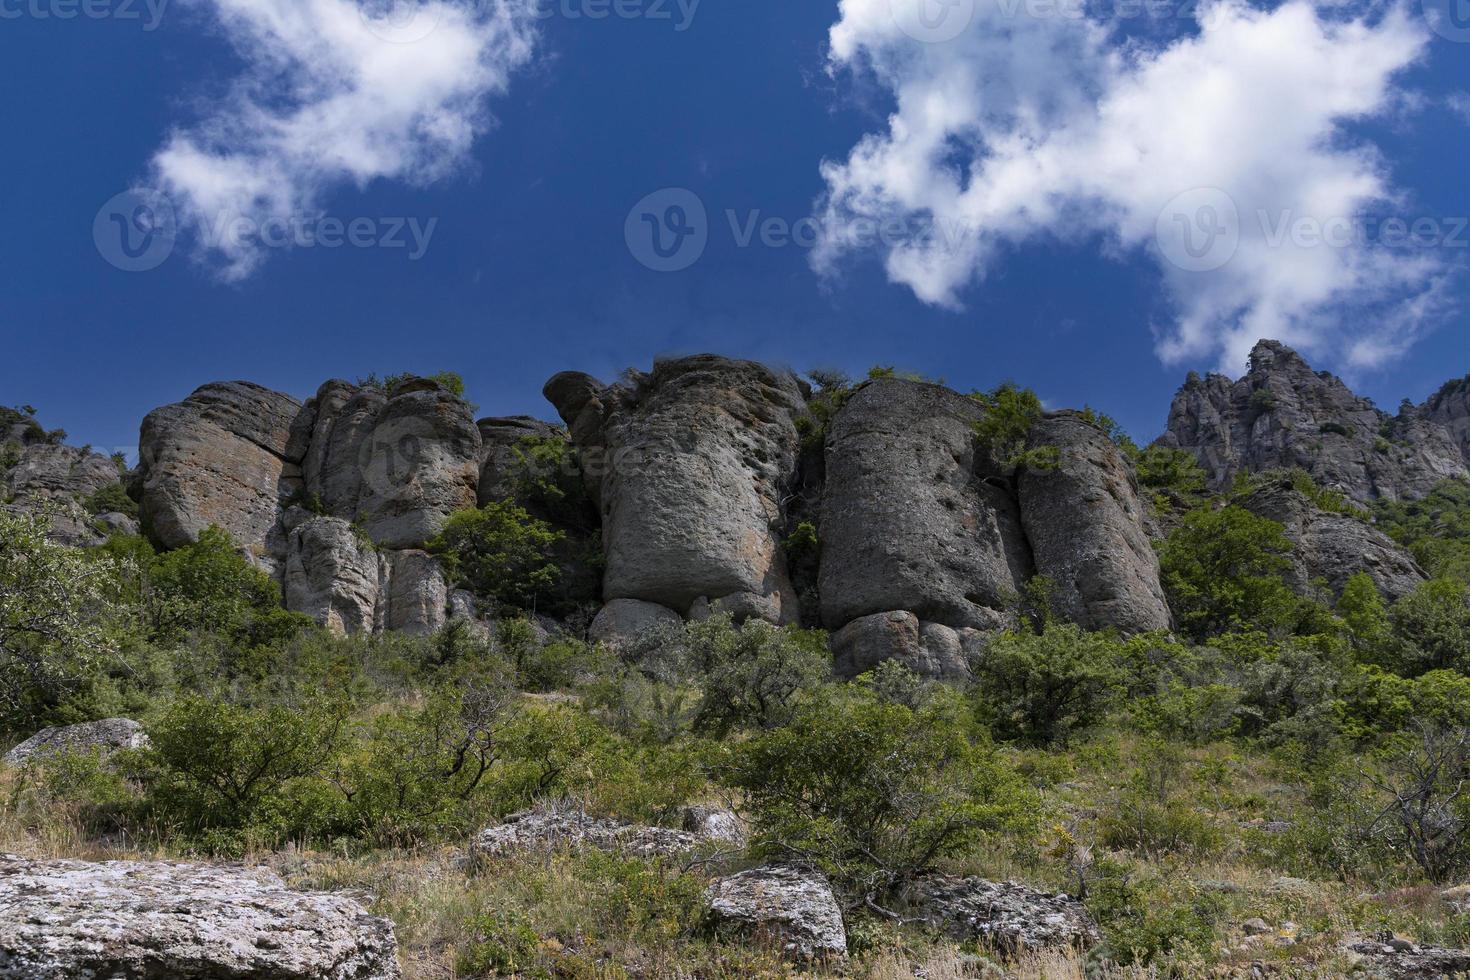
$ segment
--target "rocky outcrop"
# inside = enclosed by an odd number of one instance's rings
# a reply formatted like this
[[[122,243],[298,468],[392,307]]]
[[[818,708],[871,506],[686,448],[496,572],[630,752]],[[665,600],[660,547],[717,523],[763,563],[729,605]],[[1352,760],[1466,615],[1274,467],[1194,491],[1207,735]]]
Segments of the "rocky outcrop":
[[[922,622],[912,613],[901,610],[858,618],[831,636],[835,675],[844,678],[853,678],[872,670],[885,661],[896,660],[922,676],[948,680],[967,680],[971,675],[971,665],[981,652],[986,634],[974,629],[963,628],[958,630],[939,624]]]
[[[292,442],[292,426],[302,406],[294,398],[245,382],[229,382],[204,385],[180,403],[157,409],[144,419],[140,436],[137,484],[144,528],[159,546],[176,549],[197,540],[200,532],[214,524],[228,532],[236,544],[264,558],[269,534],[276,526],[282,499],[300,488],[299,447]]]
[[[393,631],[420,634],[432,633],[445,623],[448,605],[448,590],[442,570],[436,558],[421,551],[389,551],[377,549],[361,532],[339,518],[316,517],[291,530],[283,572],[286,608],[312,616],[319,624],[341,635]]]
[[[700,833],[624,823],[615,820],[594,818],[579,810],[552,806],[542,807],[510,816],[500,824],[483,830],[471,841],[471,854],[486,858],[501,858],[528,851],[572,850],[586,848],[649,858],[675,856],[688,853],[720,839]]]
[[[1052,606],[1057,613],[1087,629],[1117,628],[1126,634],[1168,629],[1172,619],[1160,580],[1159,562],[1144,527],[1144,513],[1135,478],[1112,439],[1078,413],[1053,413],[1034,424],[1028,440],[1031,448],[1052,447],[1058,451],[1058,463],[1051,468],[1023,467],[1018,481],[1021,517],[1038,574],[1052,582]]]
[[[706,894],[708,920],[717,931],[779,946],[786,954],[798,959],[846,956],[847,938],[841,912],[829,882],[818,872],[793,867],[767,866],[713,881]]]
[[[482,453],[481,436],[466,403],[432,379],[411,378],[386,391],[358,387],[339,380],[325,383],[296,422],[297,440],[305,445],[302,473],[305,493],[316,497],[328,513],[356,522],[375,544],[392,549],[419,549],[437,532],[449,514],[476,505]]]
[[[341,896],[290,891],[277,876],[266,871],[176,863],[34,861],[0,856],[0,976],[41,980],[69,980],[82,977],[267,978],[274,980],[398,980],[394,928],[388,920],[372,916],[357,901]]]
[[[1391,539],[1367,523],[1362,517],[1319,510],[1305,495],[1293,488],[1289,475],[1278,480],[1267,482],[1239,501],[1246,510],[1284,525],[1285,534],[1296,546],[1291,557],[1293,565],[1287,581],[1300,595],[1315,593],[1317,583],[1324,583],[1335,601],[1353,575],[1367,572],[1385,598],[1392,602],[1414,591],[1428,577],[1421,567]]]
[[[481,465],[478,486],[478,499],[480,506],[490,502],[516,498],[519,489],[518,480],[524,470],[524,456],[517,451],[523,440],[530,438],[541,439],[567,439],[566,432],[548,423],[528,416],[480,419],[477,425],[482,444]]]
[[[1446,384],[1429,399],[1423,408],[1423,418],[1444,428],[1459,446],[1467,462],[1470,466],[1470,376]]]
[[[839,412],[828,436],[821,510],[821,561],[819,580],[823,624],[836,632],[859,618],[903,610],[920,620],[955,628],[994,630],[1008,623],[1007,605],[1032,574],[1030,553],[1007,481],[979,445],[974,428],[984,411],[976,402],[940,386],[885,378],[863,385]]]
[[[640,640],[658,631],[676,628],[683,624],[683,619],[676,613],[666,607],[653,603],[630,599],[614,599],[606,604],[592,622],[588,634],[590,641],[617,647],[630,647],[637,644]]]
[[[1012,882],[997,883],[975,878],[960,878],[935,874],[922,877],[907,885],[902,896],[908,915],[957,941],[998,948],[1008,953],[1057,947],[1083,949],[1096,945],[1101,933],[1082,902],[1067,896],[1041,892]]]
[[[109,719],[69,726],[46,728],[10,750],[4,757],[4,762],[11,766],[19,766],[34,761],[41,761],[60,754],[75,752],[99,752],[105,754],[120,750],[142,749],[150,743],[140,723],[126,719]]]
[[[1370,937],[1352,936],[1343,943],[1343,950],[1357,960],[1354,974],[1378,980],[1432,980],[1470,975],[1470,951],[1415,943],[1398,937],[1386,931]]]
[[[1459,411],[1453,396],[1442,400],[1439,410],[1420,411],[1408,405],[1397,417],[1390,416],[1352,393],[1336,376],[1314,372],[1298,354],[1276,341],[1262,341],[1252,352],[1249,372],[1237,382],[1215,374],[1205,378],[1192,374],[1174,400],[1162,444],[1194,452],[1216,491],[1228,488],[1237,473],[1303,468],[1320,484],[1359,500],[1421,498],[1443,479],[1470,475],[1462,447],[1441,422]]]
[[[722,600],[742,613],[777,622],[795,622],[798,614],[777,531],[783,523],[782,489],[794,476],[798,443],[795,421],[804,411],[803,395],[794,377],[754,363],[707,355],[659,361],[650,374],[630,374],[624,383],[605,387],[582,373],[557,375],[544,391],[568,425],[573,440],[595,476],[593,493],[601,509],[606,569],[602,586],[605,600],[632,599],[656,603],[686,616],[698,600]]]
[[[123,514],[92,515],[87,506],[90,497],[107,487],[120,485],[122,473],[117,462],[87,449],[70,447],[56,440],[59,434],[48,435],[34,419],[14,410],[0,409],[0,503],[0,508],[13,513],[46,514],[50,521],[49,538],[60,545],[84,548],[101,544],[114,529],[127,529],[132,520]]]

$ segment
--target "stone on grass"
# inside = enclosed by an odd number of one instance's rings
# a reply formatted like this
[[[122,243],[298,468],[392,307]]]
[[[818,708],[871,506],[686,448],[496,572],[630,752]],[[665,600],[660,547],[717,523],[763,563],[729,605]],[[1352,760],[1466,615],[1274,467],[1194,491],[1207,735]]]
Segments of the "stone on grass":
[[[708,919],[716,930],[778,945],[786,955],[801,959],[847,955],[847,940],[842,914],[828,879],[816,872],[795,867],[765,866],[713,881],[706,894]]]

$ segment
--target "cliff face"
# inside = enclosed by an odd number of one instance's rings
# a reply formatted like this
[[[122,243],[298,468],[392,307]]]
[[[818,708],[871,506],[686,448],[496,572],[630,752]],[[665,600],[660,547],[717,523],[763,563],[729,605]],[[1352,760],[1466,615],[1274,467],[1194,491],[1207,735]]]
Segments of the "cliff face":
[[[1392,417],[1353,393],[1336,376],[1315,372],[1297,353],[1275,341],[1262,341],[1251,354],[1250,371],[1236,382],[1215,374],[1203,378],[1192,374],[1175,398],[1161,444],[1193,452],[1209,476],[1213,490],[1227,489],[1237,473],[1290,468],[1303,468],[1320,484],[1359,500],[1421,498],[1443,479],[1468,477],[1470,408],[1464,395],[1443,397],[1437,406],[1407,407]]]
[[[576,597],[601,607],[589,635],[615,644],[649,627],[727,611],[737,618],[822,625],[830,631],[838,671],[852,675],[895,658],[930,676],[964,677],[991,633],[1014,625],[1019,594],[1037,574],[1051,580],[1054,611],[1084,627],[1134,633],[1171,627],[1150,535],[1153,524],[1131,466],[1115,444],[1082,413],[1050,412],[1032,424],[1028,445],[1056,451],[1056,466],[1018,467],[997,460],[978,434],[985,407],[942,386],[888,377],[853,389],[817,422],[807,386],[789,372],[705,354],[665,360],[610,385],[576,373],[557,375],[544,389],[566,428],[527,417],[474,420],[469,405],[433,380],[409,379],[387,390],[329,380],[306,402],[244,382],[211,383],[143,420],[137,471],[127,478],[146,533],[163,548],[181,547],[215,524],[282,584],[286,605],[341,633],[436,630],[452,615],[476,615],[485,603],[452,589],[425,545],[454,511],[508,498],[523,504],[526,441],[560,462],[554,478],[580,487],[577,506],[537,513],[568,533],[557,560]],[[1278,343],[1263,342],[1243,379],[1191,376],[1175,399],[1162,443],[1194,452],[1220,491],[1239,473],[1298,467],[1357,500],[1418,496],[1446,477],[1470,476],[1470,381],[1448,385],[1429,402],[1389,417]],[[125,515],[89,513],[80,505],[121,479],[115,462],[62,445],[21,412],[0,416],[0,473],[9,509],[51,508],[59,539],[94,545],[110,530],[137,530]],[[1352,573],[1366,570],[1391,599],[1413,590],[1424,574],[1394,543],[1355,517],[1321,512],[1288,481],[1262,487],[1242,504],[1283,524],[1298,548],[1292,580],[1300,590],[1339,589]],[[819,547],[800,553],[801,601],[788,566],[788,534],[803,520],[817,525]]]

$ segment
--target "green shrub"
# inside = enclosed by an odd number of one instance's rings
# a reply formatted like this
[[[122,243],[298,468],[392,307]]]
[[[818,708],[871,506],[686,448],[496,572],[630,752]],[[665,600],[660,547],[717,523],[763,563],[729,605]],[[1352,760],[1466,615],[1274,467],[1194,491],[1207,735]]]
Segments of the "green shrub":
[[[1190,512],[1159,548],[1163,582],[1178,623],[1198,641],[1228,631],[1258,628],[1279,632],[1295,629],[1302,616],[1301,603],[1281,579],[1291,566],[1289,557],[1293,547],[1282,525],[1232,505],[1221,509],[1203,508]]]
[[[560,577],[560,571],[552,557],[553,548],[565,538],[564,533],[553,529],[545,522],[531,516],[525,509],[510,502],[491,502],[480,508],[452,514],[441,531],[428,545],[429,550],[441,556],[450,577],[476,593],[520,609],[534,610],[538,599],[547,596]]]
[[[85,503],[86,510],[94,516],[108,513],[120,513],[135,519],[139,518],[139,505],[128,495],[121,482],[103,487],[89,496]]]
[[[1063,742],[1101,721],[1119,694],[1126,676],[1120,665],[1119,645],[1107,635],[1089,633],[1072,624],[1047,624],[1039,635],[1007,633],[993,639],[975,667],[975,705],[997,738],[1044,746]]]
[[[967,853],[994,835],[1030,827],[1037,803],[1034,792],[989,746],[976,742],[950,712],[932,709],[913,710],[856,693],[836,702],[804,706],[790,726],[762,733],[733,747],[719,770],[724,781],[745,794],[754,824],[753,851],[760,857],[812,861],[857,895],[877,895],[902,878],[939,860]]]
[[[460,950],[455,962],[455,970],[462,975],[479,976],[551,977],[550,972],[536,967],[546,941],[518,913],[486,911],[475,914],[465,926],[472,939]]]
[[[1451,578],[1470,583],[1470,482],[1458,479],[1443,481],[1423,500],[1401,501],[1378,501],[1373,504],[1374,519],[1379,527],[1411,552],[1419,563],[1435,578]]]
[[[1126,869],[1109,866],[1095,885],[1088,905],[1104,932],[1104,945],[1097,958],[1115,965],[1150,964],[1165,956],[1183,952],[1208,953],[1215,942],[1217,925],[1224,915],[1223,902],[1216,896],[1200,892],[1188,885],[1172,885],[1159,880],[1129,874]]]
[[[980,442],[1001,466],[1009,469],[1025,465],[1040,469],[1054,468],[1057,461],[1055,447],[1027,447],[1030,430],[1043,413],[1040,398],[1033,390],[1022,388],[1013,382],[1006,382],[987,393],[975,392],[968,396],[986,409],[983,418],[974,425]]]
[[[1390,616],[1395,632],[1404,641],[1398,671],[1409,675],[1449,668],[1470,672],[1470,586],[1453,579],[1439,579],[1425,583],[1393,605]]]
[[[152,745],[143,756],[148,785],[146,804],[150,817],[223,851],[277,842],[289,836],[319,831],[334,815],[322,805],[337,795],[322,785],[306,785],[321,775],[338,750],[343,732],[343,713],[333,706],[271,706],[254,708],[189,697],[176,702],[150,729]]]

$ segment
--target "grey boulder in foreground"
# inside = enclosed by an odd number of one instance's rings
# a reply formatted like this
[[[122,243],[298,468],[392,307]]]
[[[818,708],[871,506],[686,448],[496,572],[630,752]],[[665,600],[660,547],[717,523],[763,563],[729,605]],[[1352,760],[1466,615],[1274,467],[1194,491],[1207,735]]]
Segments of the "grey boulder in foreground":
[[[265,980],[399,980],[393,924],[368,913],[358,902],[342,896],[291,891],[277,876],[265,870],[178,863],[36,861],[0,855],[0,977],[39,980],[136,980],[167,977],[173,980],[224,980],[250,977]]]
[[[768,866],[754,869],[716,880],[706,892],[707,917],[718,931],[737,934],[777,944],[788,955],[798,959],[846,956],[847,938],[842,914],[830,884],[821,873],[794,867]]]
[[[3,760],[7,765],[20,766],[33,759],[39,761],[61,753],[99,751],[106,753],[117,750],[145,748],[150,743],[140,723],[126,719],[110,719],[70,726],[45,728],[8,752]]]

